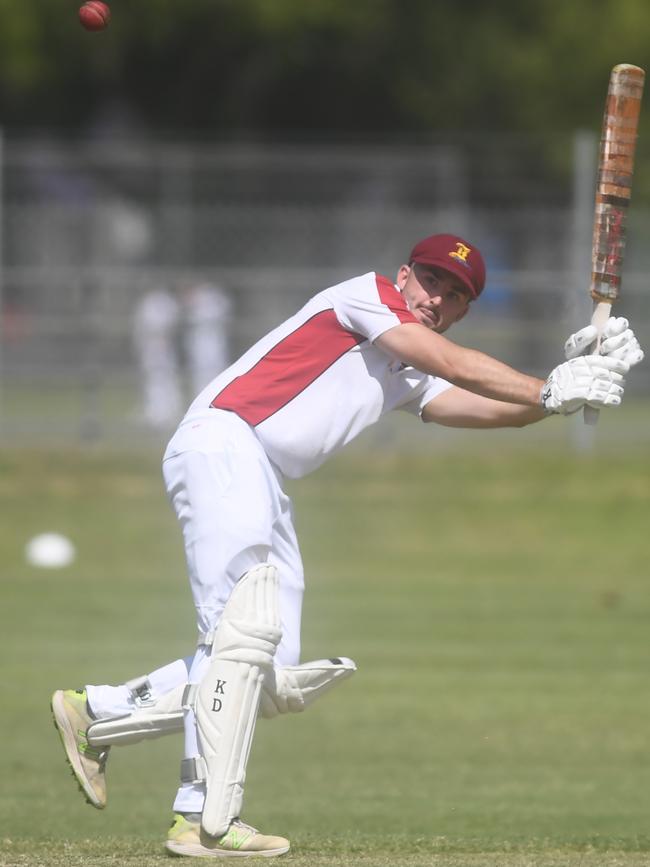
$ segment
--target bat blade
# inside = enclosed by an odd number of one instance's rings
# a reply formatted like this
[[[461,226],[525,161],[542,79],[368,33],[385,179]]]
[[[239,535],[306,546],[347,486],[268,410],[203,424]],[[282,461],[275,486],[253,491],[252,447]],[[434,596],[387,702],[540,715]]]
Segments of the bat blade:
[[[620,294],[626,238],[626,223],[631,191],[639,119],[645,76],[643,68],[629,64],[618,64],[611,71],[601,133],[594,215],[590,293],[594,303],[592,322],[598,330],[599,337],[610,314],[612,304],[617,300]],[[587,424],[596,425],[599,411],[585,406],[584,419]]]

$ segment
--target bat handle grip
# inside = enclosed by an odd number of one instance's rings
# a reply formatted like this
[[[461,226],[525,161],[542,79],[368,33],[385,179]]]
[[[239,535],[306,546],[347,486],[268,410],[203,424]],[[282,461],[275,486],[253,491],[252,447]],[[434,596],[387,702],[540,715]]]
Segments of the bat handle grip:
[[[600,342],[602,332],[611,312],[611,302],[598,301],[594,303],[594,308],[591,321],[591,324],[596,326],[598,333],[595,348],[591,351],[596,354],[599,352]],[[585,406],[583,410],[583,419],[585,424],[591,426],[596,426],[598,423],[600,411],[590,406]]]

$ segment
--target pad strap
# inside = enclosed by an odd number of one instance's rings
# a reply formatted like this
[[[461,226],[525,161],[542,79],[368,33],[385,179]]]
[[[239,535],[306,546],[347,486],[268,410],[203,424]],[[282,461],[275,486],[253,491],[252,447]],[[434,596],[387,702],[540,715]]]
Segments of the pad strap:
[[[193,784],[204,782],[207,777],[207,768],[204,759],[200,756],[194,756],[194,757],[182,759],[180,765],[180,779],[182,783]]]
[[[214,629],[204,633],[199,632],[197,640],[197,647],[204,645],[211,647],[213,644],[217,631],[218,630]]]
[[[181,706],[182,710],[194,709],[196,704],[196,698],[199,685],[194,683],[187,683],[183,691]]]
[[[150,707],[156,704],[153,694],[151,682],[147,676],[143,676],[126,681],[125,685],[131,694],[133,700],[137,707]]]

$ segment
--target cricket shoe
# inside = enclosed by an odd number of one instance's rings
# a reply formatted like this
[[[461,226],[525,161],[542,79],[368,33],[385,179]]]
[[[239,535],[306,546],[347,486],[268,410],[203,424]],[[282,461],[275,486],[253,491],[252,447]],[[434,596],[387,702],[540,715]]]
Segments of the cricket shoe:
[[[86,733],[93,718],[88,709],[86,690],[58,690],[52,696],[51,707],[55,726],[60,736],[68,762],[79,785],[88,803],[98,809],[102,809],[106,806],[107,796],[106,788],[105,767],[110,747],[94,747],[89,744]]]
[[[262,835],[254,828],[238,819],[233,820],[225,834],[220,837],[211,837],[201,827],[200,822],[188,820],[184,815],[176,813],[169,831],[165,847],[173,855],[201,857],[273,857],[286,853],[290,847],[289,840],[282,837]]]

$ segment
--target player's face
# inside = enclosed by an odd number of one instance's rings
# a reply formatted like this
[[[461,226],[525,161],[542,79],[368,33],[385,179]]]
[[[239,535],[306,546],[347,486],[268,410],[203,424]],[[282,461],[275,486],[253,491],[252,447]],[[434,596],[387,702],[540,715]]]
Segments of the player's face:
[[[439,267],[415,263],[411,266],[402,265],[398,273],[397,282],[411,312],[422,325],[438,333],[442,333],[459,320],[468,312],[470,301],[469,291],[455,276]]]

